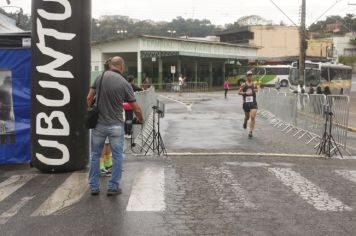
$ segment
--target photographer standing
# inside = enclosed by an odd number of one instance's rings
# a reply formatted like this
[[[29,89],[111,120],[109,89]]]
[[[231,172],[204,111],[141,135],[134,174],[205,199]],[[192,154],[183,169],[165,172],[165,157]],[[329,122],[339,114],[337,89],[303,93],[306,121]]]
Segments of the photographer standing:
[[[123,106],[125,113],[125,137],[130,138],[132,130],[132,124],[134,117],[132,108],[129,103],[125,102],[123,105]],[[131,85],[133,89],[134,92],[139,92],[143,91],[143,89],[135,85],[134,82],[135,79],[134,76],[130,75],[128,77],[127,75],[127,80]]]
[[[100,94],[96,101],[99,111],[99,116],[97,124],[91,133],[91,152],[89,176],[89,187],[92,195],[98,195],[100,191],[100,167],[99,160],[106,138],[109,138],[113,161],[112,174],[107,187],[107,195],[110,196],[121,194],[122,191],[119,186],[122,173],[122,167],[124,136],[124,131],[123,110],[122,105],[124,101],[127,101],[131,106],[139,122],[143,123],[143,115],[140,106],[137,104],[132,87],[125,79],[122,74],[125,68],[124,61],[121,57],[113,57],[110,62],[110,70],[97,77],[92,86],[87,97],[88,107],[92,104],[96,93]]]

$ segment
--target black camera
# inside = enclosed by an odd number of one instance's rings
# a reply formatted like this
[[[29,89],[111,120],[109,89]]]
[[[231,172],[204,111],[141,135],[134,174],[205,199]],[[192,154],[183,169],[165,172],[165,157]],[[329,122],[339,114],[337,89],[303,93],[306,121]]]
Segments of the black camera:
[[[132,125],[141,125],[142,124],[135,116],[132,121]]]

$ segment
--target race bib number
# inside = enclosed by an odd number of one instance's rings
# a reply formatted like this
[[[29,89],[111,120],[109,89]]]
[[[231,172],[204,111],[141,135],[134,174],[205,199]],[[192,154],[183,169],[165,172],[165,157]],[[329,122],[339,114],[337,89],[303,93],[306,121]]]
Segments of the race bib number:
[[[247,96],[246,98],[246,102],[251,103],[253,102],[253,96]]]

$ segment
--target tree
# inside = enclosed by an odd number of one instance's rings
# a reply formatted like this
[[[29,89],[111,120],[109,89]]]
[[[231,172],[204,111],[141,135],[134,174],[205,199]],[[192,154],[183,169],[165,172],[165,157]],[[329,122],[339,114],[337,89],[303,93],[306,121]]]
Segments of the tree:
[[[161,22],[159,23],[151,21],[135,21],[126,16],[104,16],[99,19],[92,19],[92,37],[93,41],[101,41],[113,37],[117,37],[117,30],[126,30],[127,32],[126,36],[128,37],[138,35],[147,35],[166,36],[170,36],[170,33],[166,32],[169,30],[173,30],[177,32],[171,36],[179,37],[183,36],[196,37],[204,37],[210,35],[214,35],[214,33],[217,29],[215,25],[211,24],[209,20],[205,19],[201,20],[195,19],[185,19],[181,17],[177,17],[170,22]]]
[[[344,30],[346,30],[346,32],[351,32],[353,28],[353,22],[354,14],[345,14],[347,15],[343,18],[342,22],[344,27]]]
[[[30,31],[31,30],[32,20],[30,15],[24,14],[22,9],[18,10],[15,12],[8,12],[1,8],[0,9],[0,14],[2,14],[6,16],[15,20],[16,22],[17,27],[18,27],[23,30],[28,31]]]
[[[262,25],[271,24],[271,21],[268,21],[260,16],[256,15],[250,15],[248,16],[244,16],[239,18],[236,22],[237,24],[241,26],[256,25]]]
[[[272,21],[269,21],[257,15],[248,15],[250,16],[245,16],[241,17],[236,21],[232,24],[229,24],[225,25],[226,29],[234,29],[239,28],[244,26],[255,25],[272,25]],[[282,23],[284,24],[282,20],[281,25]]]

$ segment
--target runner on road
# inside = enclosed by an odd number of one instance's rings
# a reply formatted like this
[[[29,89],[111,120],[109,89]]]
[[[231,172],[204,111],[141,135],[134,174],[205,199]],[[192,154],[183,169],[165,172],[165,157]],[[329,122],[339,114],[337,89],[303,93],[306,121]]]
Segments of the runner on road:
[[[248,135],[250,139],[251,137],[252,139],[252,135],[255,128],[255,122],[257,111],[258,106],[257,105],[256,95],[255,88],[252,78],[252,73],[253,72],[249,71],[246,74],[246,82],[240,86],[242,87],[239,88],[239,93],[238,94],[243,96],[243,109],[245,113],[245,117],[243,125],[243,129],[247,129],[247,123],[249,119],[251,119],[250,124],[250,130]]]

